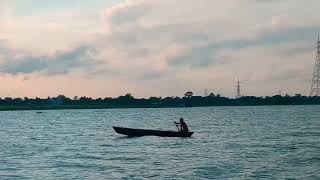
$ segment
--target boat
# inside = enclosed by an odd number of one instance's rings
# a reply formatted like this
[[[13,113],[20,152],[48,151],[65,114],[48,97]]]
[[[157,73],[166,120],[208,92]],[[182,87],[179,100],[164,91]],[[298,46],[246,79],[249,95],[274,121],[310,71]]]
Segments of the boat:
[[[191,137],[194,132],[186,132],[170,131],[152,130],[138,129],[130,128],[126,128],[113,126],[113,128],[117,133],[125,135],[132,137],[150,136],[170,137]]]

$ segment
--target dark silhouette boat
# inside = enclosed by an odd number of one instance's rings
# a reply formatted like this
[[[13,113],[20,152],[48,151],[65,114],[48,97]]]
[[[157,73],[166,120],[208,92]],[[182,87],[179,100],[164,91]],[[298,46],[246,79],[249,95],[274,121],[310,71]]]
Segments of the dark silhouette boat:
[[[117,133],[125,135],[132,137],[150,136],[170,137],[191,137],[191,135],[195,132],[187,132],[169,131],[151,130],[140,129],[126,128],[120,127],[116,127],[114,126],[113,128]]]

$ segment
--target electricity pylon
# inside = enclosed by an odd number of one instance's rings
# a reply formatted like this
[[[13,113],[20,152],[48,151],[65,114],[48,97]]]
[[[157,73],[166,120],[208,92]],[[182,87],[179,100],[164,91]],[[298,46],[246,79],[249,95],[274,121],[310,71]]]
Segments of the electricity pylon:
[[[313,76],[311,84],[310,96],[320,96],[320,40],[318,35],[317,48],[316,60],[315,62]]]
[[[241,88],[240,83],[241,83],[239,79],[239,78],[238,76],[237,87],[236,88],[237,92],[236,97],[237,99],[241,97]]]

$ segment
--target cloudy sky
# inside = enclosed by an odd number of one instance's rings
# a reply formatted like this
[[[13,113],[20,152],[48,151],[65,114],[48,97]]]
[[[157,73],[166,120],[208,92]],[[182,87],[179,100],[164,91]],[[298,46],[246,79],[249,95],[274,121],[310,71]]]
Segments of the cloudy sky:
[[[308,94],[315,60],[315,48],[317,37],[320,32],[320,19],[317,12],[320,6],[320,0],[198,0],[186,0],[182,1],[170,0],[55,0],[0,0],[0,97],[8,96],[17,97],[44,97],[62,94],[70,97],[77,96],[105,97],[118,96],[129,92],[138,97],[161,96],[182,96],[188,89],[199,95],[203,95],[205,90],[234,98],[237,76],[242,80],[243,94],[261,96],[277,94],[280,90],[284,93],[293,94],[297,93]]]

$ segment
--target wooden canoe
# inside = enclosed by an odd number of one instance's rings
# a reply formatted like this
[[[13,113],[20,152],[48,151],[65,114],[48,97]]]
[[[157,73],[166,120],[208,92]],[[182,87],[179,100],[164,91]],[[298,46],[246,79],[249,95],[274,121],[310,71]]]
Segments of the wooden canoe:
[[[113,128],[117,133],[133,137],[150,136],[170,137],[191,137],[191,135],[195,132],[185,132],[169,131],[151,130],[140,129],[126,128],[120,127],[116,127],[114,126]]]

